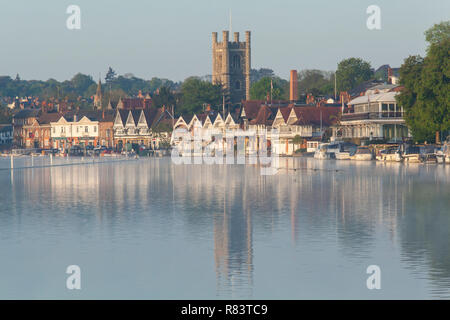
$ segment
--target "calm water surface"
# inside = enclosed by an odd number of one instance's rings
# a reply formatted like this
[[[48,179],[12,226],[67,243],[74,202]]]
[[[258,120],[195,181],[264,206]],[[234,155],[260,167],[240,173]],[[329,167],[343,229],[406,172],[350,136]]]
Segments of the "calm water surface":
[[[27,169],[0,170],[0,299],[93,298],[156,299],[200,299],[233,298],[267,299],[338,298],[376,299],[421,298],[450,298],[450,165],[412,165],[338,161],[320,161],[308,158],[281,158],[279,173],[273,176],[261,176],[259,167],[250,165],[173,165],[169,158],[153,158],[134,161]],[[82,290],[66,290],[66,267],[73,264],[81,267]],[[373,264],[381,267],[381,290],[368,290],[366,286],[366,267]],[[0,167],[7,168],[10,160],[1,158]]]

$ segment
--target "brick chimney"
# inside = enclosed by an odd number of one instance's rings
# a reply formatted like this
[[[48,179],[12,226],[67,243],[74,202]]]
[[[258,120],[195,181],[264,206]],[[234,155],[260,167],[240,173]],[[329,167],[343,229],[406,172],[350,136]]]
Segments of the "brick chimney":
[[[292,102],[298,100],[298,79],[297,70],[291,70],[290,73],[290,101]]]
[[[392,84],[392,74],[393,76],[392,68],[390,67],[388,67],[388,84]]]
[[[306,104],[315,104],[315,99],[313,95],[309,93],[308,92],[306,100]]]

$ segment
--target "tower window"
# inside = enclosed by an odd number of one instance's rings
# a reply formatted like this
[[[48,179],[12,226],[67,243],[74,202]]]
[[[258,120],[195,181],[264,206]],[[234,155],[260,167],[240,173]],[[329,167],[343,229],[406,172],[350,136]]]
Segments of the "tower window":
[[[234,68],[238,68],[237,69],[241,68],[241,59],[239,55],[234,55],[233,58],[233,64]]]
[[[241,84],[239,80],[235,82],[235,88],[236,90],[240,90],[241,88]]]

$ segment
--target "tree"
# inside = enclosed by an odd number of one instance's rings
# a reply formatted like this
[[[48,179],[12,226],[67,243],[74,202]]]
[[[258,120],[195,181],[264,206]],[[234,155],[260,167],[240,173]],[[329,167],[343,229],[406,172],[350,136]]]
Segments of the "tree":
[[[332,72],[328,72],[320,70],[304,70],[299,73],[298,79],[298,88],[300,94],[306,94],[311,93],[314,95],[319,95],[332,94],[334,91],[334,75]]]
[[[349,58],[341,61],[338,65],[336,73],[337,87],[338,91],[348,91],[365,81],[370,80],[373,76],[373,71],[369,63],[359,58]]]
[[[154,95],[153,98],[153,105],[156,107],[160,107],[165,106],[167,107],[176,106],[177,102],[177,97],[176,95],[169,86],[161,86],[163,87],[159,88],[159,93]]]
[[[105,82],[108,84],[110,84],[115,80],[116,76],[116,73],[110,66],[106,74],[105,78]]]
[[[261,68],[259,69],[251,69],[250,72],[250,82],[253,83],[254,83],[266,77],[274,77],[275,75],[273,70],[268,68]]]
[[[286,85],[287,81],[276,77],[275,78],[265,77],[252,84],[250,91],[250,95],[252,100],[266,100],[267,96],[272,92],[272,100],[279,100],[285,98],[286,89]],[[271,90],[271,82],[274,88]]]
[[[450,59],[449,55],[450,49],[450,31],[449,22],[443,22],[432,27],[425,32],[426,39],[429,43],[427,50],[427,54],[425,58],[418,56],[411,56],[406,59],[400,69],[400,84],[405,87],[396,97],[398,104],[404,108],[406,121],[411,130],[416,141],[439,141],[440,132],[450,130]]]
[[[304,139],[299,135],[295,135],[295,136],[292,140],[293,147],[293,151],[295,151],[294,149],[295,145],[300,145],[302,144]]]
[[[70,81],[73,88],[76,94],[82,96],[84,95],[91,85],[95,85],[95,83],[92,78],[91,76],[82,74],[81,73],[77,73]]]
[[[203,81],[195,77],[190,77],[184,81],[181,87],[181,106],[177,109],[178,113],[183,113],[191,114],[199,112],[202,110],[203,104],[218,105],[221,103],[222,99],[221,89],[221,85],[215,84],[205,81]]]

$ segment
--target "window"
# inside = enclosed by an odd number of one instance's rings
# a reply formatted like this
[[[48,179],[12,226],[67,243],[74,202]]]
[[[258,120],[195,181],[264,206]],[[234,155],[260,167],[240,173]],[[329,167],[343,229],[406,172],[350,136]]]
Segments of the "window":
[[[239,55],[234,55],[233,57],[232,64],[234,68],[239,69],[241,68],[241,59]]]
[[[382,105],[382,111],[384,112],[388,111],[388,105],[384,103]]]
[[[241,84],[239,80],[235,82],[235,88],[236,90],[240,90],[241,88]]]
[[[94,132],[97,132],[97,127],[95,126],[94,128]]]
[[[89,132],[88,127],[89,126],[85,126],[85,133],[88,133]]]

